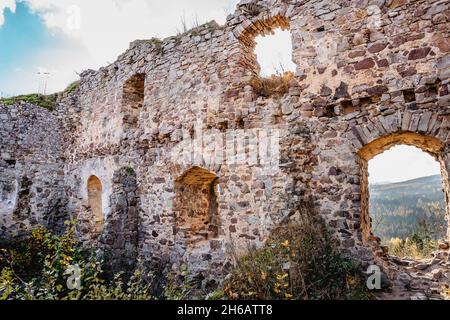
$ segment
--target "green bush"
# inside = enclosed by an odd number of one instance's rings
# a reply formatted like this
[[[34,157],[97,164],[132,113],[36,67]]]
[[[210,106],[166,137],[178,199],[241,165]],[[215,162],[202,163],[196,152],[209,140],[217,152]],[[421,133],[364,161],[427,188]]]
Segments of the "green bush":
[[[57,236],[42,228],[33,231],[29,238],[15,241],[10,248],[2,249],[0,260],[0,299],[5,300],[145,300],[152,299],[150,291],[153,280],[153,275],[138,268],[133,274],[129,275],[122,273],[116,275],[111,279],[103,272],[102,261],[96,257],[94,250],[86,260],[87,253],[81,250],[74,238],[75,222],[70,222],[64,235]],[[79,271],[80,287],[72,290],[69,286],[69,281],[74,280],[74,272],[68,272],[72,267],[77,267]]]
[[[170,274],[167,276],[166,283],[164,287],[164,295],[166,299],[171,300],[184,300],[191,299],[193,295],[194,288],[189,282],[189,275],[188,271],[185,271],[180,274]]]
[[[337,250],[323,221],[311,210],[311,206],[305,206],[302,210],[302,216],[301,221],[282,226],[275,230],[265,246],[258,250],[250,250],[246,256],[236,258],[237,265],[233,272],[230,280],[226,283],[224,290],[229,299],[288,300],[320,300],[353,299],[368,299],[372,297],[366,286],[366,279],[360,267],[354,262],[340,255]]]
[[[112,276],[103,270],[104,262],[97,250],[93,249],[89,252],[84,251],[74,238],[75,222],[69,222],[65,233],[60,236],[55,235],[43,228],[35,229],[29,237],[14,241],[10,247],[1,250],[0,259],[0,300],[147,300],[156,297],[172,300],[187,299],[205,299],[206,293],[202,296],[198,291],[187,270],[180,274],[156,275],[139,267],[131,274],[120,273]],[[365,275],[356,263],[340,255],[323,221],[315,214],[306,210],[300,222],[292,223],[280,227],[274,231],[266,246],[258,250],[250,250],[246,256],[238,258],[235,268],[223,287],[208,296],[208,299],[259,299],[264,300],[285,299],[367,299],[372,298],[365,285]],[[74,266],[79,268],[80,288],[71,290],[70,280],[74,280],[71,270]]]
[[[26,95],[22,95],[14,97],[8,98],[0,98],[0,104],[8,105],[12,105],[16,104],[20,102],[27,102],[46,109],[50,111],[54,110],[57,98],[56,94],[49,95],[35,94],[30,94]]]

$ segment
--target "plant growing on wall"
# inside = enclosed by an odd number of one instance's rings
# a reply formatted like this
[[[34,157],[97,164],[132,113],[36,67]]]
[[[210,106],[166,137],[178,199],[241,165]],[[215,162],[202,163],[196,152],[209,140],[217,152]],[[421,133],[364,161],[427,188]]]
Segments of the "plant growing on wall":
[[[67,231],[61,236],[57,236],[42,228],[35,229],[28,238],[16,241],[8,248],[2,249],[0,259],[0,300],[147,300],[152,299],[151,290],[153,275],[138,268],[131,274],[118,273],[111,278],[104,274],[102,260],[97,257],[95,249],[89,254],[83,251],[80,246],[74,238],[75,221],[67,222]]]

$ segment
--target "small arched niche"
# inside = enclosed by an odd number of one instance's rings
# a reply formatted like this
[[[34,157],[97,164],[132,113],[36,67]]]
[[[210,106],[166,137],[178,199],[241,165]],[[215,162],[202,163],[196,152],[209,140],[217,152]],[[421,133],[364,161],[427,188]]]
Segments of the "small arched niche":
[[[99,178],[93,175],[89,177],[87,184],[88,199],[89,207],[90,208],[93,220],[94,230],[96,233],[100,233],[102,231],[104,223],[104,217],[102,201],[102,195],[103,189],[102,184]]]
[[[415,147],[430,155],[440,164],[443,187],[445,199],[445,209],[448,223],[450,215],[450,198],[449,177],[446,162],[445,164],[446,154],[446,148],[445,143],[434,137],[411,132],[402,132],[384,136],[377,139],[363,147],[358,153],[360,159],[361,177],[361,230],[363,242],[368,243],[374,238],[372,220],[370,213],[370,198],[369,175],[369,162],[377,156],[390,149],[396,146],[410,146]],[[447,222],[446,230],[450,230]]]
[[[18,190],[18,185],[17,180],[13,179],[10,180],[0,181],[0,214],[4,213],[2,214],[12,213],[14,209],[17,200]]]
[[[145,74],[140,73],[132,76],[125,82],[123,86],[122,108],[124,127],[135,127],[137,126],[141,109],[144,103],[145,91]]]
[[[174,210],[176,217],[176,223],[177,235],[185,240],[186,244],[194,244],[203,241],[218,238],[220,230],[220,224],[218,200],[218,188],[219,178],[213,173],[205,169],[198,167],[194,167],[183,174],[175,183],[175,189]]]

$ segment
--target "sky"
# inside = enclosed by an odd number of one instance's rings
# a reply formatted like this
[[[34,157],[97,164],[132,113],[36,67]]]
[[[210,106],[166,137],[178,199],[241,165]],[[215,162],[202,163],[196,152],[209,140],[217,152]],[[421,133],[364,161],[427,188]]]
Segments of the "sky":
[[[129,47],[129,43],[137,39],[163,38],[171,36],[182,30],[182,19],[190,27],[194,26],[194,21],[204,23],[215,19],[220,25],[225,23],[227,15],[234,12],[238,0],[63,0],[0,0],[0,96],[13,96],[19,94],[38,92],[43,93],[51,93],[62,90],[78,78],[78,74],[87,69],[98,69],[112,62]],[[292,47],[290,32],[278,30],[274,36],[258,37],[257,55],[262,67],[262,75],[270,75],[280,70],[280,62],[286,71],[295,71],[295,66],[292,61]]]
[[[47,77],[47,93],[63,90],[71,82],[78,78],[77,73],[87,69],[97,69],[112,62],[129,47],[129,43],[137,39],[163,38],[174,35],[181,26],[182,16],[190,28],[195,20],[202,23],[214,20],[221,24],[225,23],[227,14],[234,12],[238,0],[73,0],[0,0],[0,95],[7,96],[42,91],[44,81]]]
[[[392,148],[377,156],[369,162],[369,183],[401,182],[417,178],[441,174],[440,169],[440,164],[430,155],[415,147],[403,145],[399,145]]]
[[[291,71],[295,72],[296,67],[292,60],[292,46],[291,35],[288,30],[284,31],[278,28],[273,36],[259,36],[255,39],[257,43],[255,50],[255,54],[257,55],[258,61],[261,67],[261,76],[269,76],[273,74],[283,73],[283,71]]]

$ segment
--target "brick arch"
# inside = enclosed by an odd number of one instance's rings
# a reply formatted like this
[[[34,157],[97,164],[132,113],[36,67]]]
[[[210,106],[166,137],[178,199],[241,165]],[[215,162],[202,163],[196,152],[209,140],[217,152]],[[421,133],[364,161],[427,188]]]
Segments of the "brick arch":
[[[217,175],[206,169],[196,166],[186,171],[181,177],[177,179],[177,182],[183,181],[185,183],[191,185],[201,185],[217,178]]]
[[[283,14],[277,12],[276,14],[262,17],[257,16],[250,20],[245,23],[246,27],[238,31],[237,38],[244,44],[249,47],[253,49],[255,48],[256,44],[255,38],[260,35],[269,35],[273,34],[275,29],[290,30],[290,19]]]
[[[423,142],[419,141],[421,136],[432,137],[440,141],[444,144],[448,143],[450,128],[450,117],[444,113],[440,113],[439,110],[434,110],[429,110],[425,109],[411,112],[407,110],[396,110],[396,112],[387,115],[369,116],[364,123],[356,125],[350,126],[345,135],[346,140],[350,142],[351,146],[356,153],[360,153],[360,150],[365,146],[380,138],[391,136],[392,138],[401,137],[400,133],[411,133],[408,139],[405,138],[403,143],[413,145],[420,146]],[[422,149],[426,149],[424,145]]]
[[[175,182],[175,195],[173,207],[175,218],[176,237],[178,241],[188,245],[194,245],[200,242],[217,238],[220,233],[220,221],[218,201],[218,189],[219,177],[212,172],[200,167],[192,167],[180,176]]]
[[[205,161],[199,161],[199,163],[193,163],[189,161],[174,161],[167,164],[167,172],[171,177],[171,178],[174,183],[180,180],[184,176],[190,173],[193,173],[201,171],[209,172],[210,175],[214,175],[218,177],[223,166],[220,164],[211,163],[210,165],[206,164],[205,165]]]
[[[252,4],[248,4],[250,11],[256,10],[256,12],[246,14],[252,16],[244,24],[242,29],[235,30],[235,34],[241,45],[240,50],[241,59],[239,63],[245,79],[248,79],[248,84],[252,86],[254,93],[264,96],[270,96],[276,94],[285,94],[289,89],[289,84],[293,77],[293,72],[286,72],[285,75],[273,75],[269,78],[261,77],[261,67],[258,62],[258,58],[255,53],[256,43],[255,37],[260,36],[273,35],[276,29],[287,30],[291,30],[291,24],[290,20],[283,11],[270,12],[263,8],[252,7]],[[261,10],[260,14],[257,10]]]
[[[430,136],[413,132],[399,132],[383,136],[369,143],[359,150],[358,153],[359,157],[367,161],[371,160],[376,156],[393,147],[400,144],[412,146],[419,148],[435,157],[444,151],[446,146],[444,142],[432,136]]]
[[[371,220],[369,210],[369,201],[370,197],[369,190],[369,181],[368,164],[373,158],[387,150],[397,145],[407,145],[416,147],[433,156],[441,164],[441,174],[443,182],[443,187],[445,195],[447,215],[449,224],[448,229],[448,235],[450,238],[450,193],[449,174],[448,170],[449,166],[447,154],[448,154],[447,144],[442,140],[432,136],[421,133],[405,131],[401,131],[392,133],[379,137],[360,148],[358,152],[360,169],[361,185],[361,230],[363,242],[367,243],[374,238],[372,232]]]

